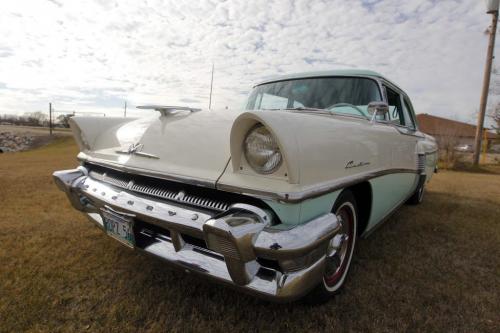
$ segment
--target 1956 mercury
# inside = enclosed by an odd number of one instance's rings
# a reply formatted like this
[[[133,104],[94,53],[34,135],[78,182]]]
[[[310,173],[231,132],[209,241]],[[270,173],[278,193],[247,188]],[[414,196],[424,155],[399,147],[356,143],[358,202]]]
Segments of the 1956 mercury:
[[[56,185],[66,193],[73,206],[84,213],[110,236],[130,247],[154,255],[174,265],[269,299],[287,301],[307,295],[312,301],[322,302],[341,288],[348,273],[358,237],[367,235],[403,203],[419,204],[422,200],[425,186],[436,168],[437,146],[433,138],[419,131],[410,99],[399,87],[376,72],[355,70],[294,74],[271,79],[254,86],[244,111],[203,111],[187,107],[145,106],[160,112],[143,118],[108,118],[72,117],[70,124],[81,151],[78,156],[81,166],[72,170],[58,171],[53,174]]]

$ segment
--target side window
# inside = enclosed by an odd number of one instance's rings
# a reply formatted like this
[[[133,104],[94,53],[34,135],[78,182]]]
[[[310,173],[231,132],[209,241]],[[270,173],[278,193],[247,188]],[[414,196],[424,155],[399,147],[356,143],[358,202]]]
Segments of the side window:
[[[285,97],[264,93],[261,98],[260,102],[257,108],[260,109],[275,109],[286,108],[288,103],[288,99]]]
[[[403,113],[403,109],[400,95],[395,91],[387,87],[385,87],[388,105],[389,105],[389,122],[390,122],[396,125],[405,125],[405,121]]]
[[[413,114],[411,105],[407,98],[403,98],[403,112],[406,126],[410,128],[415,129],[416,127],[413,118]]]

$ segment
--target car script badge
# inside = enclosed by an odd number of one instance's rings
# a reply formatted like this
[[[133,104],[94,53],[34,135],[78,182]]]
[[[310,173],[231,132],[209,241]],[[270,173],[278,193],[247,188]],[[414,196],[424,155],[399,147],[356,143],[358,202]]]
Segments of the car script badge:
[[[370,164],[370,162],[363,161],[357,162],[353,162],[355,161],[351,160],[347,162],[345,166],[345,169],[360,167],[365,166]]]

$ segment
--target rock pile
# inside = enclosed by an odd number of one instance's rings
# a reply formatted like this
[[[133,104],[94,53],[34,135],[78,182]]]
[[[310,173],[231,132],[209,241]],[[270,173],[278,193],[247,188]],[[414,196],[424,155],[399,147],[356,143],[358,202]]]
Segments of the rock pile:
[[[33,136],[26,134],[16,134],[9,132],[0,132],[0,152],[12,152],[26,150],[30,148],[34,141]]]

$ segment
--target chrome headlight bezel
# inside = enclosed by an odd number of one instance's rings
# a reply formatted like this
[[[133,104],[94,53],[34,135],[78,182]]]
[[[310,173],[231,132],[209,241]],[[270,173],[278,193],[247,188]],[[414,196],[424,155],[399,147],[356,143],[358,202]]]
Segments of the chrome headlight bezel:
[[[243,143],[243,150],[245,158],[249,166],[256,172],[260,174],[271,174],[275,172],[280,168],[283,161],[283,157],[277,141],[273,134],[262,124],[259,123],[250,128],[250,129],[245,136]]]

